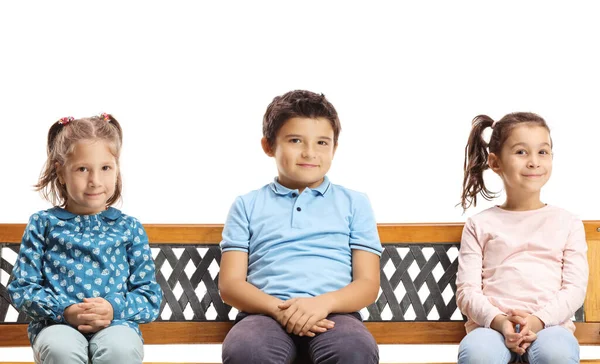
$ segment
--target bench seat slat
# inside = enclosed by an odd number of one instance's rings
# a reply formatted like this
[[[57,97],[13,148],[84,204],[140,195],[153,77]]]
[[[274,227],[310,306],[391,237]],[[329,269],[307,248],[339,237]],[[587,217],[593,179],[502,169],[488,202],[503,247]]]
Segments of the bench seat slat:
[[[375,338],[378,344],[458,344],[465,335],[464,323],[460,322],[366,322],[365,324]],[[156,322],[140,326],[141,327],[146,344],[208,344],[221,343],[232,326],[230,322]],[[2,324],[0,328],[0,347],[29,346],[26,334],[27,324]],[[575,335],[581,345],[600,345],[600,323],[575,322],[576,329]]]

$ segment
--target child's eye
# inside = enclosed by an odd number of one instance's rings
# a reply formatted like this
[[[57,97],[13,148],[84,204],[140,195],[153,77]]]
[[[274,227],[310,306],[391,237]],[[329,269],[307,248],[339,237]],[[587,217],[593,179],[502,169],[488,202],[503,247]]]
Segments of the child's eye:
[[[551,153],[547,150],[541,150],[540,149],[539,154],[545,155],[549,155]]]
[[[323,146],[327,146],[329,144],[325,141],[319,141],[318,144]]]
[[[301,141],[301,140],[297,138],[293,138],[289,140],[291,143],[300,143]]]
[[[77,171],[82,172],[86,172],[87,170],[87,168],[85,167],[79,167],[78,166]]]
[[[525,155],[528,153],[524,150],[523,149],[516,151],[515,155],[516,154],[521,155]]]
[[[105,166],[103,166],[102,169],[103,171],[107,171],[111,169],[112,169],[112,167],[107,165]]]

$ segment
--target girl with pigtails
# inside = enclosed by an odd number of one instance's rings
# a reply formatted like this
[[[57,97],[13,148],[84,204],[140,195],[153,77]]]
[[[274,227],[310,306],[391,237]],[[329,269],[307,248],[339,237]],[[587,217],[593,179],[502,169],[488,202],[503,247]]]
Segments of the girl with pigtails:
[[[457,276],[457,306],[468,318],[466,325],[467,336],[460,342],[458,363],[506,363],[514,361],[533,363],[579,363],[579,345],[574,335],[575,327],[571,319],[584,302],[588,277],[587,246],[582,221],[570,212],[542,201],[539,193],[550,177],[553,163],[552,142],[549,128],[544,119],[534,113],[511,113],[496,121],[483,114],[474,119],[465,152],[463,189],[461,204],[464,210],[476,205],[479,193],[488,201],[497,196],[486,187],[483,176],[485,170],[490,169],[502,179],[506,196],[504,203],[485,210],[467,219],[462,235]],[[492,129],[489,143],[484,140],[483,133],[488,128]]]
[[[18,257],[13,269],[14,278],[8,286],[8,293],[15,306],[31,318],[28,333],[36,363],[58,364],[143,363],[143,344],[138,324],[150,322],[158,317],[162,294],[155,277],[155,267],[144,228],[136,218],[126,215],[111,206],[120,199],[122,186],[119,162],[122,140],[122,130],[116,119],[107,114],[93,117],[79,119],[63,118],[52,125],[48,134],[47,161],[36,187],[55,207],[35,213],[31,217],[24,233]]]

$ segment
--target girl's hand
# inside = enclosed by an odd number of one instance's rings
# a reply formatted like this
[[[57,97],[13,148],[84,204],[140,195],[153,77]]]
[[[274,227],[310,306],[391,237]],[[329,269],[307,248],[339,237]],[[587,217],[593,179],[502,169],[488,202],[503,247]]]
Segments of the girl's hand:
[[[329,313],[326,302],[319,297],[311,297],[309,298],[294,298],[286,301],[278,305],[278,309],[283,310],[279,323],[285,328],[288,333],[293,333],[300,336],[312,336],[308,334],[315,325],[322,328],[324,327],[316,324],[325,319]]]
[[[527,350],[533,342],[537,339],[537,335],[533,330],[529,330],[527,334],[523,338],[523,340],[520,346],[523,350]]]
[[[100,297],[94,298],[84,298],[84,303],[77,304],[85,310],[76,317],[84,323],[77,326],[78,330],[84,333],[94,333],[104,328],[109,326],[113,319],[113,309],[111,304],[105,299]]]
[[[77,303],[79,304],[74,304],[69,306],[64,310],[63,315],[66,322],[70,325],[76,328],[81,325],[83,325],[85,322],[77,317],[81,314],[84,313],[85,309],[80,306],[81,304]]]
[[[521,333],[523,340],[519,347],[525,350],[531,345],[531,343],[537,339],[537,333],[544,328],[543,322],[536,316],[527,313],[521,310],[511,310],[509,314],[508,318],[511,322],[520,324],[521,329]]]
[[[521,348],[520,346],[523,341],[523,333],[516,333],[515,326],[520,323],[525,321],[523,318],[511,316],[499,315],[493,319],[491,326],[498,331],[504,336],[505,340],[505,344],[508,349],[520,355],[525,354],[525,349]]]

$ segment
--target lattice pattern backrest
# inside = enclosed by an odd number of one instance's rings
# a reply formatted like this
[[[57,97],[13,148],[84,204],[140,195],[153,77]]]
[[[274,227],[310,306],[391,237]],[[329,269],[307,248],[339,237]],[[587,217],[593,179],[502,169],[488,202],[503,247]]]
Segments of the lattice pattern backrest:
[[[463,321],[463,316],[457,308],[455,300],[458,244],[399,244],[386,244],[381,259],[381,286],[377,301],[360,312],[367,321]],[[221,254],[218,245],[169,245],[152,245],[152,251],[156,264],[156,276],[164,294],[159,321],[226,321],[235,319],[237,310],[223,303],[218,292],[218,277]],[[18,244],[0,244],[0,322],[26,322],[27,318],[12,307],[6,289],[11,271],[18,252]],[[576,314],[576,321],[583,321],[583,307]]]

